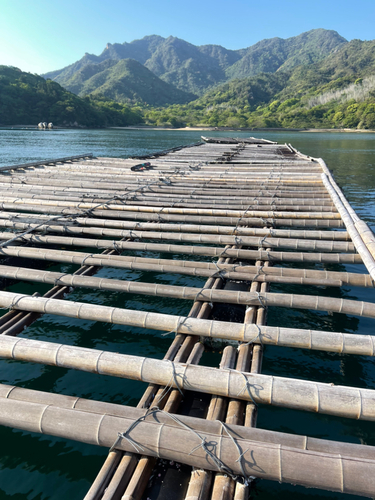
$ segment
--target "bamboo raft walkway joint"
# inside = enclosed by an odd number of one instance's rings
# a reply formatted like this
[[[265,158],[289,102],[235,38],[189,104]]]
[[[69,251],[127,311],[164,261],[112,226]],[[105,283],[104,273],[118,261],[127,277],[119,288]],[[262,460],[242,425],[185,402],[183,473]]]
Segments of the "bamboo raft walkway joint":
[[[256,477],[373,498],[375,494],[375,447],[321,439],[257,428],[257,416],[264,404],[360,420],[375,421],[375,390],[260,373],[266,345],[375,357],[375,336],[267,324],[267,312],[274,307],[319,311],[324,314],[350,315],[375,319],[374,303],[330,296],[329,290],[345,286],[374,288],[375,278],[375,238],[370,228],[354,212],[323,161],[303,155],[292,147],[260,139],[204,138],[204,142],[136,158],[97,158],[89,154],[0,168],[0,255],[0,277],[5,287],[0,293],[0,308],[6,311],[0,318],[0,357],[142,381],[149,385],[136,408],[0,384],[0,425],[72,439],[109,448],[109,454],[84,500],[141,500],[159,459],[174,460],[192,467],[187,488],[176,493],[176,500],[247,500]],[[109,323],[159,331],[171,337],[170,348],[161,360],[27,338],[27,328],[43,314]],[[187,316],[126,309],[69,300],[69,291],[76,287],[122,293],[190,300],[193,306]],[[207,280],[202,287],[168,285],[94,276],[102,268],[197,277]],[[209,340],[225,343],[219,368],[203,367],[199,362]],[[6,291],[6,284],[25,281],[52,285],[44,297]],[[200,419],[184,414],[184,399],[203,393],[210,397]],[[242,320],[214,319],[213,311],[220,307],[240,307]],[[45,270],[42,263],[80,266],[73,274]],[[351,264],[350,273],[342,269],[345,264]],[[298,293],[286,291],[291,285]],[[341,267],[325,269],[335,263]]]

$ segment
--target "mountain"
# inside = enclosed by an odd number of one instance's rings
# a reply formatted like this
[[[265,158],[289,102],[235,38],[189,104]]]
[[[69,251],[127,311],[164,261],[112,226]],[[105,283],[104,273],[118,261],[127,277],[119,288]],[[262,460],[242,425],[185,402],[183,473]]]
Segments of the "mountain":
[[[193,94],[182,91],[162,80],[140,63],[132,59],[123,59],[119,60],[107,59],[97,64],[87,64],[77,71],[73,75],[70,79],[69,90],[81,96],[90,95],[94,98],[101,95],[107,98],[118,102],[129,103],[139,103],[148,104],[156,106],[163,106],[171,104],[182,104],[193,100],[197,97]]]
[[[147,36],[140,40],[136,40],[130,43],[118,44],[112,44],[108,43],[106,47],[99,56],[87,53],[78,61],[60,70],[53,71],[42,75],[45,79],[51,79],[56,81],[66,88],[69,86],[69,82],[73,75],[87,65],[92,64],[98,64],[106,60],[118,61],[126,58],[134,59],[143,64],[149,59],[160,43],[166,39],[156,35],[151,36]]]
[[[2,125],[33,124],[37,125],[40,121],[52,122],[56,125],[93,127],[116,126],[124,126],[143,122],[142,116],[127,106],[102,100],[94,101],[88,98],[83,99],[63,88],[57,83],[32,74],[23,72],[17,68],[6,66],[0,66],[0,120]]]
[[[251,77],[231,80],[208,91],[197,100],[183,106],[173,106],[162,111],[152,110],[145,111],[146,123],[177,123],[191,126],[198,125],[241,127],[281,127],[292,128],[296,127],[353,128],[375,129],[375,41],[366,41],[354,40],[341,46],[324,59],[309,65],[301,65],[291,69],[283,69],[273,73],[262,73]]]
[[[274,38],[262,41],[245,49],[229,50],[217,45],[196,46],[173,36],[166,38],[154,35],[128,43],[120,44],[108,44],[104,51],[98,56],[86,53],[82,59],[65,68],[45,74],[44,77],[53,79],[69,90],[73,89],[74,75],[87,65],[99,64],[106,60],[117,61],[124,59],[134,59],[143,65],[164,81],[186,92],[201,95],[208,89],[231,79],[253,76],[263,72],[273,73],[282,69],[292,69],[301,64],[310,64],[321,60],[348,42],[335,31],[320,29],[316,29],[288,39]]]
[[[262,72],[271,73],[282,70],[292,69],[300,65],[305,65],[314,63],[323,59],[347,42],[347,41],[336,32],[322,29],[316,29],[288,39],[274,38],[261,41],[242,52],[244,55],[239,61],[226,70],[226,73],[229,78],[244,78],[249,76],[253,76]]]

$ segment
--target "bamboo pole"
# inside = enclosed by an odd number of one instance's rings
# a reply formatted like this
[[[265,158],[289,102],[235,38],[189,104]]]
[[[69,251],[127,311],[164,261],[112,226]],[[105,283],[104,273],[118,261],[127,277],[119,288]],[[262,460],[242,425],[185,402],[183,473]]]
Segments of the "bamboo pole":
[[[209,177],[195,177],[184,175],[177,176],[172,172],[164,177],[159,174],[155,175],[142,175],[141,184],[152,184],[173,186],[173,188],[206,188],[208,184],[211,189],[233,189],[237,188],[255,190],[261,183],[265,189],[273,190],[282,183],[285,190],[298,192],[303,191],[317,193],[325,192],[322,188],[322,182],[317,173],[314,181],[309,178],[295,180],[294,176],[287,177],[280,175],[269,176],[263,175],[256,177],[238,179],[238,177],[229,178]],[[17,184],[36,184],[52,186],[56,185],[68,187],[71,186],[77,187],[81,186],[83,190],[87,188],[98,188],[114,190],[123,189],[125,182],[127,186],[139,187],[140,181],[139,177],[132,176],[127,179],[120,179],[116,177],[105,178],[101,180],[97,179],[89,180],[86,175],[80,179],[78,178],[67,180],[65,176],[57,176],[47,175],[35,176],[31,175],[17,176],[13,175],[10,179],[3,177],[2,182],[14,185]]]
[[[274,196],[265,195],[260,192],[252,195],[238,195],[235,189],[230,194],[216,193],[210,193],[200,194],[195,190],[173,193],[173,190],[167,191],[150,187],[148,191],[144,186],[135,192],[125,190],[121,191],[113,191],[101,189],[86,189],[84,195],[82,195],[82,188],[72,187],[67,192],[67,188],[60,186],[55,186],[52,188],[49,186],[25,186],[21,185],[16,188],[10,189],[8,184],[0,182],[0,188],[7,189],[7,194],[18,197],[27,195],[28,198],[32,197],[46,197],[57,196],[57,199],[66,199],[71,201],[75,199],[88,201],[88,194],[90,194],[92,199],[102,201],[116,196],[118,200],[136,198],[150,201],[163,199],[167,202],[171,202],[182,199],[193,200],[197,202],[212,202],[213,205],[220,203],[231,205],[249,206],[249,202],[252,201],[254,205],[266,204],[275,207],[280,205],[293,206],[291,205],[333,206],[331,198],[310,198],[306,195],[296,193],[294,197],[290,196],[284,196],[281,192]]]
[[[114,249],[120,251],[142,250],[147,251],[168,253],[190,255],[197,255],[215,257],[225,256],[239,259],[250,260],[279,261],[286,262],[341,263],[362,264],[362,260],[359,254],[304,253],[302,252],[284,252],[232,249],[233,248],[223,251],[222,247],[211,247],[180,245],[162,244],[134,242],[132,241],[125,243],[118,240],[113,241],[84,238],[72,238],[57,236],[46,236],[5,232],[0,234],[0,240],[5,240],[9,245],[10,239],[13,241],[20,240],[40,244],[70,245],[77,247],[88,247],[100,249]]]
[[[212,277],[221,276],[226,279],[232,279],[246,281],[252,280],[260,282],[292,284],[299,285],[330,286],[340,287],[344,283],[340,280],[331,278],[311,278],[288,276],[282,276],[268,275],[260,268],[252,273],[248,272],[241,272],[237,267],[237,271],[230,271],[218,268],[204,269],[200,267],[177,267],[178,262],[171,266],[165,265],[158,265],[151,262],[146,264],[133,262],[122,262],[117,266],[115,260],[100,259],[87,259],[81,258],[77,261],[82,264],[93,265],[99,265],[101,261],[105,266],[118,267],[122,269],[128,269],[162,273],[173,273],[191,276],[199,276],[208,278]],[[35,281],[53,283],[60,280],[60,273],[52,274],[48,272],[38,271],[31,269],[29,273],[26,268],[19,268],[11,266],[4,266],[0,265],[0,277],[30,281]],[[92,282],[89,288],[101,287],[105,290],[111,283],[114,284],[114,280],[108,281],[102,281]],[[71,262],[72,259],[66,259],[56,258],[51,260],[59,262]],[[84,280],[81,283],[77,282],[77,286],[84,286]],[[119,286],[118,291],[122,291],[122,287],[118,281]],[[367,286],[372,286],[371,279]],[[18,252],[19,255],[24,252]],[[44,257],[43,260],[49,260]]]
[[[236,428],[239,437],[253,442],[277,444],[299,450],[308,450],[313,452],[334,453],[352,457],[353,459],[360,458],[368,460],[375,460],[375,447],[368,445],[328,440],[301,435],[268,430],[252,427],[235,426],[235,424],[231,424],[231,428]],[[130,413],[136,418],[142,416],[146,410],[139,407],[135,408],[113,403],[92,400],[78,397],[27,389],[12,385],[0,384],[0,399],[8,399],[14,401],[20,401],[45,405],[52,405],[59,408],[75,409],[79,411],[112,415],[118,417],[126,417]],[[185,423],[194,422],[195,429],[199,432],[203,432],[210,428],[210,424],[204,419],[178,415],[179,419]],[[162,422],[169,419],[161,415]]]
[[[259,237],[232,235],[223,235],[196,233],[182,233],[149,231],[126,230],[106,228],[86,227],[77,227],[73,225],[57,225],[52,223],[46,224],[33,224],[4,220],[0,220],[0,227],[15,229],[30,230],[34,229],[44,233],[49,232],[73,235],[82,235],[97,236],[111,238],[151,239],[165,241],[174,241],[192,243],[206,243],[224,245],[232,245],[236,244],[246,247],[253,246],[275,248],[283,248],[296,250],[334,252],[344,252],[349,253],[357,250],[352,242],[340,241],[310,240],[302,239],[263,237]]]
[[[258,408],[253,402],[249,402],[245,405],[243,401],[235,399],[230,401],[228,409],[228,423],[235,424],[241,424],[247,426],[256,427],[256,421]],[[239,348],[239,361],[237,365],[237,370],[260,374],[263,355],[263,344],[253,344],[251,350],[249,344],[241,344]],[[267,309],[260,307],[252,307],[246,309],[244,321],[245,324],[254,323],[259,326],[266,324],[266,319]],[[235,491],[234,496],[235,500],[248,500],[250,484],[242,484],[237,482],[235,486]],[[269,285],[264,283],[262,284],[254,282],[251,285],[250,291],[265,292],[269,292]],[[257,261],[257,264],[263,265],[267,268],[271,266],[269,262]]]
[[[145,456],[139,457],[133,453],[125,453],[114,473],[113,477],[106,488],[102,500],[111,500],[114,498],[120,498],[121,493],[125,490],[126,485],[130,483],[126,490],[132,487],[132,493],[131,498],[139,497],[142,493],[148,481],[148,477],[156,463],[156,459]],[[198,343],[194,347],[187,361],[189,363],[198,363],[203,351],[203,346]],[[158,395],[160,389],[156,395],[155,400],[158,401]],[[172,410],[176,410],[177,404],[175,404]],[[160,403],[158,408],[163,409],[163,407]],[[90,497],[86,495],[85,500]]]
[[[141,176],[148,180],[158,179],[161,183],[166,179],[160,178],[163,174],[171,181],[178,184],[185,182],[198,185],[210,182],[210,184],[215,186],[228,185],[235,185],[243,182],[247,186],[261,182],[265,182],[270,185],[282,182],[285,185],[295,187],[316,187],[321,188],[320,171],[310,172],[301,170],[301,172],[289,171],[284,171],[282,168],[274,170],[258,169],[250,175],[246,171],[242,174],[238,172],[229,172],[230,168],[219,174],[215,171],[201,173],[186,169],[186,170],[178,166],[168,172],[153,171],[151,170]],[[45,171],[40,173],[36,171],[26,173],[14,178],[26,177],[34,182],[41,180],[49,179],[53,185],[60,182],[65,182],[66,176],[56,171],[49,172]],[[111,176],[114,183],[131,183],[139,179],[138,173],[129,172],[128,174],[119,174]],[[78,171],[70,173],[73,182],[87,182],[87,175]],[[104,173],[104,179],[108,179]],[[215,169],[217,164],[215,161]]]
[[[329,286],[341,286],[346,283],[354,286],[373,287],[374,283],[369,275],[365,274],[328,271],[319,271],[304,269],[299,269],[243,265],[216,264],[208,262],[192,261],[169,259],[159,259],[114,255],[92,254],[80,252],[74,252],[63,250],[46,250],[39,248],[5,247],[0,249],[0,255],[51,261],[56,262],[103,267],[110,267],[135,270],[143,270],[154,272],[176,273],[195,276],[204,276],[209,277],[218,275],[228,279],[248,280]]]
[[[35,167],[41,165],[45,165],[53,163],[58,163],[76,160],[79,159],[88,158],[92,158],[94,154],[90,153],[85,154],[55,159],[46,160],[38,162],[33,162],[21,164],[18,164],[10,166],[6,166],[0,167],[0,171],[3,171],[21,169],[31,167]]]
[[[269,224],[273,226],[308,227],[335,228],[339,228],[344,227],[343,221],[336,219],[326,219],[322,220],[312,219],[283,219],[275,220],[268,218],[237,218],[227,217],[174,215],[161,212],[153,214],[144,214],[140,212],[122,212],[115,210],[102,210],[96,209],[89,212],[96,217],[109,217],[117,219],[123,219],[164,222],[169,221],[202,223],[216,225],[225,225],[229,224],[236,226],[250,225],[254,227],[263,227]],[[28,212],[54,214],[60,214],[64,216],[72,215],[75,216],[85,215],[85,210],[79,211],[67,208],[53,207],[44,207],[36,205],[23,204],[13,203],[0,203],[0,207],[4,210],[24,210]]]
[[[373,259],[375,260],[375,236],[371,229],[369,227],[364,221],[360,220],[359,220],[354,224],[361,238],[366,246],[367,249],[370,253]]]
[[[196,435],[192,431],[197,420],[184,418],[191,426],[185,427],[173,422],[168,415],[157,414],[157,420],[151,416],[134,426],[137,411],[132,409],[129,417],[116,417],[104,414],[92,413],[40,404],[2,399],[0,403],[0,423],[9,426],[29,431],[57,436],[108,447],[116,442],[116,448],[128,451],[133,451],[133,443],[138,443],[146,449],[149,455],[177,461],[217,471],[217,466],[208,455],[205,448],[200,445],[204,437],[207,442],[220,442],[220,455],[225,464],[236,474],[245,474],[278,481],[291,483],[371,497],[375,489],[375,461],[358,458],[354,460],[350,457],[329,453],[321,453],[285,447],[275,444],[258,443],[238,437],[237,431],[243,431],[240,426],[227,426],[230,437],[224,432],[220,423],[205,421],[208,431]],[[125,439],[118,439],[118,433],[128,430],[133,426],[129,434],[132,441]],[[244,456],[240,461],[238,447],[233,442],[233,438]]]
[[[273,170],[267,166],[261,165],[258,167],[243,167],[237,164],[237,168],[230,169],[217,168],[215,163],[215,177],[212,176],[212,168],[208,170],[201,170],[192,172],[180,167],[175,166],[155,168],[146,174],[148,179],[157,179],[161,181],[160,177],[165,176],[171,179],[175,182],[186,181],[190,183],[202,183],[209,178],[215,184],[222,182],[235,184],[244,179],[244,184],[251,184],[256,180],[263,180],[267,182],[276,179],[280,179],[283,183],[295,185],[296,184],[319,185],[319,177],[321,173],[321,169],[315,169],[311,172],[309,168],[303,167],[297,172],[296,167],[292,168],[288,167],[275,169]],[[69,176],[73,181],[86,182],[89,177],[95,183],[101,178],[106,182],[110,182],[110,177],[117,183],[132,183],[135,178],[139,180],[139,174],[127,173],[120,173],[104,171],[98,172],[78,168],[68,171],[59,170],[58,172],[48,169],[43,169],[43,173],[35,172],[27,172],[25,176],[36,184],[38,183],[39,179],[51,179],[52,184],[57,184],[57,180],[64,180]]]
[[[126,477],[126,481],[122,481],[125,487],[127,485],[123,498],[128,498],[135,499],[140,498],[146,485],[151,472],[151,467],[154,462],[152,458],[141,457],[139,462],[130,481]],[[187,359],[187,354],[193,349],[187,363],[194,362],[194,351],[202,352],[203,348],[202,344],[196,342],[197,337],[188,335],[185,339],[178,352],[172,354],[171,348],[165,356],[172,361],[183,362]],[[169,412],[174,412],[180,402],[181,398],[180,390],[172,389],[166,400],[166,388],[161,388],[156,392],[154,400],[160,407]],[[207,303],[195,302],[189,314],[189,317],[206,318],[208,313]],[[222,283],[220,278],[215,279],[211,278],[205,284],[205,288],[220,288]],[[157,386],[154,384],[149,386],[144,395],[141,399],[138,406],[143,408],[148,398],[148,393]],[[114,489],[112,485],[116,478],[114,477],[111,481],[107,490],[108,494],[105,499],[112,500]],[[217,262],[227,262],[222,257]],[[122,477],[121,470],[117,477]]]
[[[334,189],[331,184],[329,179],[326,174],[322,174],[322,178],[324,183],[334,202],[338,210],[350,236],[368,271],[373,280],[375,280],[375,260],[358,232],[353,220],[349,213],[341,201],[339,196]]]
[[[137,185],[137,192],[147,193],[149,195],[161,193],[165,195],[169,193],[170,195],[189,194],[193,193],[198,196],[203,196],[220,197],[224,196],[229,197],[234,195],[244,198],[254,197],[259,198],[266,196],[272,199],[279,198],[287,199],[294,198],[299,199],[303,198],[310,199],[323,199],[330,202],[330,197],[324,188],[319,190],[305,188],[294,189],[288,186],[262,186],[255,188],[247,188],[236,186],[224,188],[217,188],[210,186],[197,187],[186,185],[182,187],[167,183],[162,181],[146,183],[144,178],[138,178],[137,182],[133,182],[129,184],[123,183],[118,187],[110,183],[111,179],[107,182],[103,182],[103,173],[100,177],[102,182],[88,182],[86,179],[85,188],[86,192],[95,192],[112,194],[127,194],[134,191]],[[77,183],[73,181],[70,186],[67,180],[53,186],[49,183],[43,182],[43,178],[38,179],[38,183],[31,182],[31,180],[25,177],[19,178],[13,176],[10,180],[0,176],[2,187],[11,185],[15,188],[19,189],[36,188],[43,190],[60,189],[66,191],[75,191],[82,192],[82,183]]]
[[[326,186],[329,193],[337,208],[343,215],[342,217],[346,226],[349,226],[348,231],[364,261],[364,262],[372,277],[374,280],[375,272],[375,236],[365,222],[361,221],[346,199],[344,195],[334,180],[325,163],[322,159],[318,159],[319,162],[323,169],[322,179]]]
[[[375,421],[375,390],[340,386],[281,377],[250,373],[239,372],[235,370],[222,370],[191,364],[174,363],[147,358],[114,353],[27,339],[0,336],[0,356],[9,359],[41,363],[49,365],[85,371],[163,385],[186,390],[190,390],[265,404],[350,418]]]
[[[8,292],[0,292],[0,307],[43,313],[44,312],[60,316],[125,325],[168,332],[173,331],[183,334],[242,341],[275,345],[312,349],[351,354],[374,355],[375,336],[363,335],[277,327],[246,325],[216,321],[209,321],[192,318],[102,306],[83,303],[32,297],[25,295]],[[200,293],[199,300],[205,300]],[[261,293],[263,297],[271,294]],[[258,299],[254,305],[260,305]],[[221,290],[213,290],[217,292]]]
[[[185,287],[147,283],[73,275],[44,271],[37,271],[26,268],[16,268],[12,269],[8,266],[0,266],[1,277],[19,280],[32,281],[76,287],[93,288],[104,290],[183,299],[188,300],[199,300],[211,302],[244,304],[248,305],[275,306],[302,309],[308,309],[375,318],[375,308],[372,303],[321,296],[313,296],[292,294],[270,293],[259,294],[255,293],[220,290],[209,290],[192,287]],[[7,300],[6,292],[0,292],[0,300]],[[10,307],[14,307],[11,303]]]
[[[182,343],[181,338],[182,334],[177,334],[164,359],[172,360],[182,362],[186,361],[188,355],[191,353],[188,362],[194,362],[194,350],[201,352],[202,348],[201,344],[195,343],[197,338],[191,335],[187,335]],[[108,500],[118,496],[118,491],[121,487],[123,491],[130,478],[127,473],[130,457],[126,456],[121,460],[120,467],[108,484],[109,478],[105,476],[108,487],[106,491],[106,496]],[[163,389],[156,390],[159,387],[154,384],[150,384],[138,404],[137,408],[146,408],[151,404],[152,396],[157,400],[161,398]],[[173,411],[180,400],[180,393],[176,388],[170,391],[167,402],[164,398],[159,401],[159,404],[165,404],[164,409],[169,411]],[[189,314],[189,318],[205,318],[207,315],[207,303],[198,302],[194,302]],[[85,497],[85,500],[97,500],[97,493],[102,487],[103,483],[99,477],[94,482],[88,493]],[[143,478],[147,477],[148,464],[153,459],[142,459],[140,466],[137,466],[137,474],[141,474]],[[215,279],[211,278],[205,284],[205,288],[220,288],[222,281],[220,278]],[[145,480],[140,481],[133,481],[128,486],[127,491],[133,493],[135,488],[139,495],[141,491],[138,487],[140,484],[145,485]],[[104,464],[104,469],[108,471],[107,462],[111,461],[110,453]],[[220,258],[217,263],[224,262],[224,259]]]
[[[147,201],[150,203],[163,201],[166,203],[184,201],[188,203],[200,204],[225,205],[234,208],[248,207],[250,204],[253,209],[263,206],[271,206],[272,208],[284,206],[286,210],[295,205],[300,206],[329,207],[331,211],[335,208],[331,200],[326,198],[309,198],[296,195],[294,198],[284,197],[280,194],[276,197],[258,196],[250,198],[249,196],[239,196],[234,192],[230,195],[224,195],[218,196],[206,194],[204,196],[197,194],[192,190],[191,193],[160,193],[153,190],[148,191],[143,188],[133,192],[121,191],[114,191],[99,189],[86,189],[84,195],[81,188],[72,188],[67,191],[66,188],[59,186],[49,187],[51,186],[21,186],[16,188],[10,189],[8,184],[4,183],[0,183],[0,188],[6,188],[8,196],[15,196],[19,197],[24,196],[42,199],[50,199],[74,201],[87,201],[104,202],[115,195],[118,200],[138,200]]]
[[[213,488],[211,498],[212,500],[216,500],[224,498],[228,498],[229,499],[233,497],[235,491],[236,485],[234,480],[225,474],[216,473],[214,479]],[[242,406],[243,402],[234,399],[225,401],[226,410],[224,415],[215,418],[219,420],[225,420],[226,424],[242,425],[244,412]],[[239,371],[248,371],[248,365],[250,364],[251,354],[250,346],[241,345],[239,351],[236,362],[235,369]],[[234,351],[234,347],[227,347]],[[249,488],[245,487],[246,491]]]
[[[181,233],[181,232],[209,234],[253,236],[276,238],[276,237],[283,238],[310,239],[342,241],[349,241],[350,237],[346,231],[326,231],[288,230],[268,228],[267,227],[259,228],[239,226],[224,226],[196,224],[171,224],[151,222],[136,222],[124,220],[98,219],[77,216],[73,220],[81,226],[113,228],[120,229],[164,231]],[[9,220],[13,222],[33,223],[35,220],[39,223],[45,221],[51,222],[51,217],[47,215],[24,214],[19,212],[0,212],[0,219]],[[65,223],[71,222],[69,216],[62,216],[60,221],[57,217],[54,222]]]
[[[243,210],[272,211],[270,210],[298,212],[314,212],[318,211],[331,213],[336,211],[334,204],[315,203],[311,205],[305,203],[283,204],[282,202],[264,203],[262,199],[250,204],[250,200],[243,202],[234,199],[206,200],[183,196],[174,198],[154,197],[148,197],[141,194],[135,195],[117,195],[115,200],[111,201],[112,204],[125,205],[133,206],[135,203],[140,206],[164,207],[169,204],[174,207],[179,208],[193,208],[208,209],[213,208],[218,210],[222,209]],[[53,201],[66,201],[70,202],[103,204],[107,203],[110,198],[102,195],[98,196],[90,196],[85,195],[81,196],[50,194],[46,193],[38,194],[31,192],[17,191],[7,191],[7,197],[22,197],[28,194],[28,198],[33,197],[33,199]]]
[[[296,213],[279,211],[248,210],[245,215],[244,210],[225,210],[190,208],[180,208],[164,207],[162,213],[169,214],[221,216],[230,217],[260,217],[282,219],[282,218],[301,219],[340,219],[339,213],[333,212],[300,212]],[[59,201],[39,200],[31,198],[23,198],[21,199],[12,197],[0,196],[0,203],[10,203],[15,202],[19,205],[28,204],[46,206],[51,206],[81,209],[94,209],[103,208],[108,210],[131,211],[153,213],[161,212],[159,208],[154,207],[131,205],[121,205],[108,202],[95,204],[96,203],[87,203],[83,202],[79,203],[64,201]]]

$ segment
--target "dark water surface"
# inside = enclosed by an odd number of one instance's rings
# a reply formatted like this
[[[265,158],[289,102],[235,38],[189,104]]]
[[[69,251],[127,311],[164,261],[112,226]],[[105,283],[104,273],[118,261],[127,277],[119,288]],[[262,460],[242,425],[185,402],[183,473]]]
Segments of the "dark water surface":
[[[0,427],[0,500],[82,499],[87,491],[106,457],[107,450],[71,441]],[[0,131],[0,166],[92,152],[96,156],[126,157],[143,154],[198,141],[201,135],[199,131],[91,130],[42,131],[4,130]],[[313,133],[290,133],[256,132],[252,135],[291,144],[305,154],[324,159],[352,205],[360,216],[375,229],[375,134]],[[136,406],[147,384],[35,364],[0,360],[0,382],[28,388]],[[137,354],[161,359],[172,341],[153,331],[45,315],[27,329],[27,337],[43,340],[131,354]],[[375,367],[373,358],[267,346],[265,351],[263,373],[375,389]],[[375,432],[373,423],[263,406],[259,410],[258,427],[328,439],[375,445]],[[374,334],[374,321],[351,316],[309,311],[272,308],[267,322],[272,325],[305,327],[352,333]],[[187,314],[191,306],[190,302],[137,295],[123,295],[101,291],[76,289],[68,299],[112,306],[174,314]],[[354,497],[266,481],[260,481],[252,495],[258,499],[304,500],[311,499],[349,499]],[[172,284],[186,284],[199,287],[206,281],[202,278],[112,269],[100,270],[99,276]],[[375,290],[346,287],[339,289],[305,287],[303,293],[326,295],[375,302]],[[31,294],[36,291],[46,293],[48,286],[18,283],[10,286],[6,290]],[[220,352],[204,354],[202,364],[219,366]],[[74,272],[78,266],[54,265],[47,267],[52,271]],[[292,293],[301,293],[298,286],[275,286],[271,290]],[[360,271],[359,266],[325,266],[326,269]],[[203,132],[207,135],[225,136],[229,133]],[[239,132],[231,135],[247,137],[248,133]],[[160,254],[160,258],[173,256]]]

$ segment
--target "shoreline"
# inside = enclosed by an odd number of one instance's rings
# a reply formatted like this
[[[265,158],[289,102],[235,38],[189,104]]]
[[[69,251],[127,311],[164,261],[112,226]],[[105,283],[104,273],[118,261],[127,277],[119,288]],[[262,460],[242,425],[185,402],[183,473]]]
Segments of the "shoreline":
[[[174,131],[191,131],[226,132],[290,132],[313,133],[365,133],[375,133],[375,130],[371,129],[354,129],[342,128],[338,129],[326,128],[243,128],[237,129],[221,127],[183,127],[179,128],[165,127],[137,126],[130,126],[120,127],[120,126],[97,128],[67,127],[56,126],[52,129],[45,129],[49,131],[58,130],[131,130]],[[26,129],[31,130],[45,131],[34,125],[0,125],[0,130],[11,130],[13,129],[22,130]]]
[[[375,130],[371,129],[350,129],[342,128],[338,129],[322,128],[309,128],[311,129],[303,128],[243,128],[237,129],[221,127],[187,127],[175,128],[167,127],[129,126],[127,127],[107,127],[107,129],[130,130],[149,130],[158,131],[156,130],[165,131],[199,131],[222,132],[282,132],[321,133],[325,133],[329,132],[333,133],[337,132],[354,133],[375,133]]]

